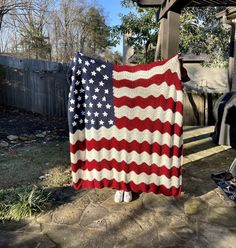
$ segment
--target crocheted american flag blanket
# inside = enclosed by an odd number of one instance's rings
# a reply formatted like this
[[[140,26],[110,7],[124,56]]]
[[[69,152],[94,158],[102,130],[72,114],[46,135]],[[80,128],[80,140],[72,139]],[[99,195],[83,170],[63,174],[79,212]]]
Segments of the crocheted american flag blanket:
[[[71,166],[73,185],[75,189],[86,188],[96,188],[109,187],[124,191],[161,193],[168,196],[178,196],[181,191],[182,179],[181,170],[183,146],[182,132],[183,116],[183,94],[181,80],[181,67],[178,56],[159,62],[132,66],[128,65],[115,65],[99,60],[88,57],[78,52],[74,58],[69,69],[68,77],[70,84],[70,90],[68,104],[68,114]]]

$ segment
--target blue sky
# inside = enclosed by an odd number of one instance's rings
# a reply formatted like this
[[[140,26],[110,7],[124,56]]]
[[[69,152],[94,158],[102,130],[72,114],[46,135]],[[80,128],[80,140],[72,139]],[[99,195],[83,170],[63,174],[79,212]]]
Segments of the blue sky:
[[[111,26],[118,25],[120,24],[120,20],[119,15],[120,13],[124,14],[129,12],[129,9],[121,7],[120,0],[96,0],[96,2],[104,9],[104,13],[106,17],[107,15],[107,24]],[[122,42],[121,40],[121,44],[117,45],[117,47],[113,49],[114,51],[117,50],[122,53]]]
[[[115,25],[120,24],[120,20],[119,15],[121,13],[128,13],[129,10],[128,9],[121,6],[120,1],[121,0],[96,0],[96,2],[104,9],[105,15],[109,18],[107,18],[109,23],[107,24],[111,25]]]

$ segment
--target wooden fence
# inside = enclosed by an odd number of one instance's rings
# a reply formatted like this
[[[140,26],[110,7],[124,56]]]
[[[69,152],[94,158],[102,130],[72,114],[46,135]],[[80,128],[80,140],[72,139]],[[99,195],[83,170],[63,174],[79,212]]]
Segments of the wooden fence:
[[[213,107],[216,101],[222,93],[199,93],[187,91],[186,92],[185,90],[183,106],[184,104],[184,125],[191,126],[202,126],[213,125],[215,124],[215,120],[213,114]]]
[[[66,80],[66,74],[68,65],[54,62],[29,59],[25,59],[8,56],[0,56],[1,75],[0,84],[0,105],[12,106],[49,116],[50,117],[66,117],[67,99],[69,86]]]
[[[0,56],[0,101],[0,105],[7,106],[12,106],[48,116],[49,117],[66,117],[67,113],[67,105],[69,86],[66,79],[66,73],[69,65],[54,62],[29,59],[25,59],[8,56]],[[185,93],[184,104],[184,125],[203,125],[212,124],[212,105],[219,95],[211,95],[191,93],[197,115],[194,113],[193,106],[187,93]],[[209,96],[213,100],[209,102]]]

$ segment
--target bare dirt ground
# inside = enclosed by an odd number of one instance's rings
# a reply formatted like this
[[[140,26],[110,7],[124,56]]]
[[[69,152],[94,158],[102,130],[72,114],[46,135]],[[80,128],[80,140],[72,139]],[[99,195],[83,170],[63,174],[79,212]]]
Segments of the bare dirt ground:
[[[47,186],[58,186],[68,181],[69,167],[69,148],[67,122],[66,118],[62,119],[49,119],[40,115],[10,107],[0,107],[0,171],[0,188],[8,188],[22,186],[30,184],[44,184]]]
[[[6,107],[0,106],[0,141],[3,140],[8,141],[7,136],[12,135],[24,136],[25,135],[35,135],[46,131],[53,134],[57,137],[64,137],[68,135],[67,122],[66,118],[50,118],[50,119],[38,114],[26,111],[11,107]]]

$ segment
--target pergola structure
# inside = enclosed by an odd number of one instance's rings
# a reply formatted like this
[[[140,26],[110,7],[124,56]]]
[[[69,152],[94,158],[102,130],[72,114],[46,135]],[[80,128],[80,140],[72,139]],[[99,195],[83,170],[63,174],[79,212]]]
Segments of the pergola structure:
[[[179,34],[180,18],[181,10],[186,7],[214,7],[218,6],[231,7],[227,10],[233,12],[232,7],[235,6],[236,8],[236,0],[137,0],[138,5],[141,7],[159,7],[160,9],[159,17],[160,23],[160,29],[161,35],[160,33],[161,43],[161,54],[162,58],[167,58],[173,56],[179,52]],[[231,58],[229,69],[229,86],[230,90],[232,86],[232,79],[234,63],[233,64]],[[235,23],[232,27],[231,44],[236,40],[235,33]],[[230,54],[235,53],[232,44]],[[234,83],[236,88],[236,77]],[[225,12],[222,12],[222,18]]]
[[[223,11],[219,12],[216,16],[219,18],[223,18],[223,23],[227,25],[231,26],[231,33],[230,44],[229,63],[229,89],[233,91],[236,91],[236,65],[235,61],[236,53],[236,13],[236,7],[228,7]]]

